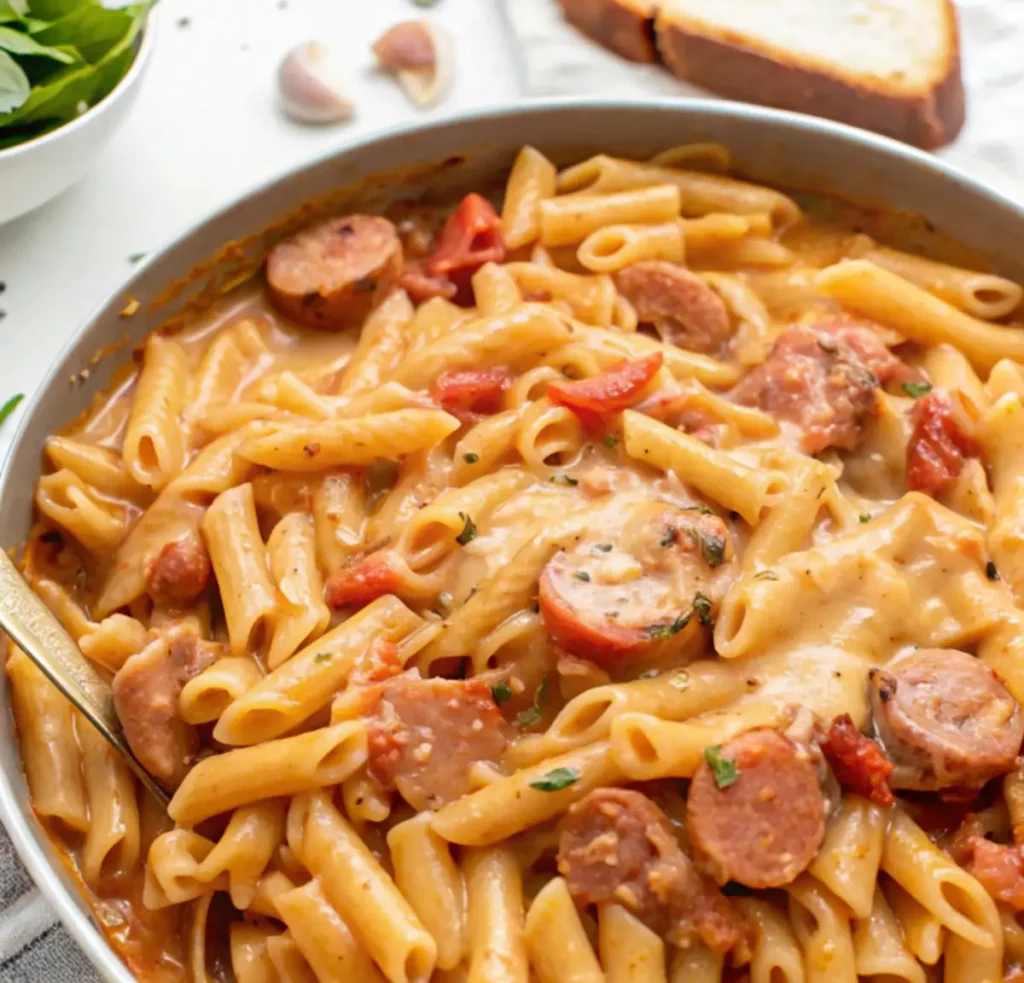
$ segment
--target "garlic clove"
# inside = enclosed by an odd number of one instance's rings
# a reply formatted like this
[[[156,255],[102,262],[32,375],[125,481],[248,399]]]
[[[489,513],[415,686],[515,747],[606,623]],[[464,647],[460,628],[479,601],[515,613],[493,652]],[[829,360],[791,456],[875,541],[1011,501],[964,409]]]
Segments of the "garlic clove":
[[[373,49],[382,68],[393,73],[409,99],[417,106],[424,107],[436,104],[450,88],[454,74],[454,47],[450,37],[437,27],[422,21],[405,21],[393,26],[374,44]]]
[[[290,51],[281,62],[278,72],[278,87],[282,107],[287,116],[299,122],[325,124],[343,121],[353,116],[354,106],[345,94],[342,76],[325,46],[314,40],[299,45]]]

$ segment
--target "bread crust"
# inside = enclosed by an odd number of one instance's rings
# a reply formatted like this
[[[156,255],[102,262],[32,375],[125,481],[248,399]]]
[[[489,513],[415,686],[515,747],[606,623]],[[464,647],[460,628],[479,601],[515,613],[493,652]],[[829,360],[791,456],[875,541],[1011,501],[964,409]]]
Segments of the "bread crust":
[[[663,9],[655,23],[656,39],[662,59],[674,75],[729,98],[812,114],[882,133],[924,149],[935,149],[955,139],[965,120],[965,99],[961,76],[959,38],[955,11],[948,0],[944,0],[949,32],[945,72],[928,91],[917,93],[890,91],[860,83],[853,77],[846,78],[764,54],[742,40],[711,36],[674,19],[669,9]]]
[[[659,60],[654,35],[654,18],[658,7],[652,0],[558,0],[566,21],[601,45],[634,62],[649,63]]]

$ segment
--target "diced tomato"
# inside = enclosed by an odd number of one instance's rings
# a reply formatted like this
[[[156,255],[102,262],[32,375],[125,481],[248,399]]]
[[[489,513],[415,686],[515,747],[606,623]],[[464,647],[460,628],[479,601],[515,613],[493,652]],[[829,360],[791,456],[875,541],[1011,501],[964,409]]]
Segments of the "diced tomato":
[[[646,388],[663,365],[663,356],[659,351],[643,358],[631,361],[625,361],[603,374],[579,381],[553,382],[548,385],[548,395],[553,403],[566,407],[575,413],[588,428],[592,430],[594,421],[605,415],[618,412],[635,404],[644,397]]]
[[[383,595],[395,592],[399,584],[398,574],[390,564],[390,555],[382,550],[364,557],[353,564],[335,572],[328,577],[325,587],[326,600],[331,607],[363,606]]]
[[[468,278],[487,262],[501,263],[505,257],[505,248],[500,231],[500,218],[488,201],[478,194],[472,192],[466,196],[440,232],[436,247],[426,261],[426,270],[432,276],[445,276],[456,282],[468,282]]]
[[[404,668],[399,658],[397,647],[391,642],[377,637],[372,643],[370,647],[357,661],[349,677],[348,685],[366,685],[383,682],[401,674]]]
[[[912,415],[912,431],[907,447],[906,485],[909,491],[920,491],[933,496],[948,489],[959,475],[967,458],[979,456],[980,448],[970,431],[971,425],[965,409],[946,392],[935,389],[916,401]]]
[[[559,584],[560,574],[549,565],[544,571],[539,582],[539,605],[547,632],[561,646],[574,654],[590,659],[601,666],[609,668],[639,652],[651,642],[642,630],[632,626],[618,624],[601,614],[597,616],[579,611],[571,604]]]
[[[415,262],[408,265],[399,280],[399,286],[407,292],[414,303],[419,304],[436,297],[441,297],[448,300],[454,299],[457,293],[457,286],[446,277],[429,275],[422,268],[422,264]]]
[[[442,408],[465,422],[472,422],[482,415],[488,415],[500,411],[502,394],[512,383],[512,373],[508,368],[500,366],[487,369],[443,372],[438,378],[431,393],[433,399]]]
[[[997,844],[980,835],[974,835],[956,851],[957,862],[976,878],[993,899],[1017,911],[1024,911],[1024,857],[1019,846]]]
[[[833,719],[821,746],[821,750],[828,761],[840,785],[868,798],[884,808],[893,804],[894,797],[888,781],[893,771],[893,765],[885,756],[879,745],[861,733],[847,713]]]

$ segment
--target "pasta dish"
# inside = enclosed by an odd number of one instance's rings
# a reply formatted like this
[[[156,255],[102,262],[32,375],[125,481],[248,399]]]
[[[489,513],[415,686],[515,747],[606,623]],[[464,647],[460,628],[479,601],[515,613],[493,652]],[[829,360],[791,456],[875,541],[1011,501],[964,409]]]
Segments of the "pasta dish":
[[[258,281],[234,290],[181,332],[149,335],[118,382],[85,416],[48,440],[23,567],[33,587],[110,684],[125,736],[137,758],[172,795],[168,815],[140,791],[126,766],[18,650],[5,663],[33,809],[78,880],[104,932],[142,983],[741,983],[991,983],[1024,979],[1024,561],[1024,310],[1021,286],[982,271],[922,220],[730,178],[724,147],[690,144],[641,162],[598,155],[561,171],[534,147],[519,152],[502,195],[469,194],[452,207],[398,200],[377,214],[338,215],[277,242]]]

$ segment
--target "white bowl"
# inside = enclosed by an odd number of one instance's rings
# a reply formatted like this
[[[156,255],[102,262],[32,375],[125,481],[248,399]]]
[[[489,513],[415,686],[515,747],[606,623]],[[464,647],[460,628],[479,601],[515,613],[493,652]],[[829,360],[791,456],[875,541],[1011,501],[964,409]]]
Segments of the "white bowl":
[[[42,136],[0,151],[0,225],[29,212],[55,197],[81,179],[92,165],[96,157],[123,122],[136,99],[141,81],[149,64],[155,43],[155,19],[151,11],[140,33],[137,55],[125,75],[103,100],[72,121]]]

